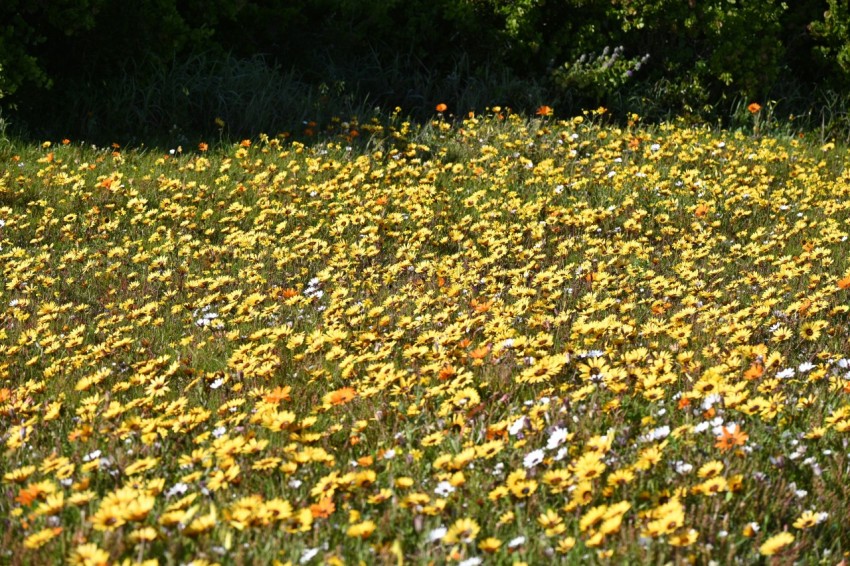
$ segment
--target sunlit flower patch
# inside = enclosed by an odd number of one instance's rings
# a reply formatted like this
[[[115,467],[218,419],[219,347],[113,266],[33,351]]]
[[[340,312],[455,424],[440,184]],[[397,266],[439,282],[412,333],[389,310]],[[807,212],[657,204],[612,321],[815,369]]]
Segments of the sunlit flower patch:
[[[850,545],[846,476],[850,427],[850,253],[850,177],[846,150],[821,144],[671,125],[620,128],[604,125],[604,108],[563,122],[548,105],[526,119],[501,108],[460,119],[442,102],[432,123],[417,127],[399,118],[347,123],[305,143],[266,136],[220,148],[201,141],[196,151],[98,149],[72,142],[4,150],[0,191],[0,413],[3,538],[0,561],[28,563],[351,563],[674,562],[751,564],[763,559],[839,562]]]

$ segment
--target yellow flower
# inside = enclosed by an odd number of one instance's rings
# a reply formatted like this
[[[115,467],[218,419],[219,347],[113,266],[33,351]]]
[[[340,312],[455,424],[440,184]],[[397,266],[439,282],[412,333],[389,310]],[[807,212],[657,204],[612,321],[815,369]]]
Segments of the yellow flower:
[[[348,528],[347,533],[348,536],[354,538],[359,538],[364,539],[369,537],[373,533],[376,528],[376,524],[370,520],[365,521],[353,524]]]
[[[100,548],[94,543],[88,543],[78,546],[73,550],[68,559],[68,563],[74,566],[106,566],[109,562],[110,557],[108,553]]]
[[[788,532],[782,532],[768,539],[760,546],[759,551],[762,555],[771,556],[780,552],[783,548],[792,543],[795,539],[794,535]]]
[[[48,542],[63,531],[61,527],[56,527],[54,528],[47,528],[37,532],[27,537],[24,541],[24,547],[30,549],[35,549],[39,548]]]
[[[511,524],[515,518],[515,514],[511,511],[507,511],[500,516],[497,524],[501,526]]]
[[[683,532],[672,535],[668,538],[668,542],[671,546],[682,547],[689,546],[695,542],[699,538],[699,533],[694,529],[690,529],[685,532]]]
[[[806,510],[793,524],[793,526],[798,529],[805,530],[813,527],[824,521],[827,518],[828,514],[823,512],[817,512],[810,510]]]
[[[443,542],[447,544],[465,543],[465,544],[473,542],[476,538],[480,530],[478,523],[474,519],[464,518],[456,521],[443,537]]]
[[[545,531],[546,536],[554,536],[563,533],[566,529],[566,527],[563,523],[563,519],[559,516],[557,512],[551,509],[548,509],[538,517],[537,522]]]
[[[575,537],[567,537],[560,540],[556,548],[556,551],[561,554],[566,554],[575,547],[576,541]]]
[[[607,466],[602,461],[602,454],[594,453],[586,453],[579,458],[573,467],[573,471],[576,478],[581,481],[590,480],[601,476]]]
[[[142,542],[150,542],[156,540],[158,537],[158,532],[152,527],[142,527],[131,532],[128,537],[130,541],[135,543]]]

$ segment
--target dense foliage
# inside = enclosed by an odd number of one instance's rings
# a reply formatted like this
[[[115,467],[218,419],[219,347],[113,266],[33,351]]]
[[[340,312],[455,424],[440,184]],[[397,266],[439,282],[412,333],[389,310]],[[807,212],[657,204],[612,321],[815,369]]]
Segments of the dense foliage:
[[[801,2],[713,0],[686,3],[678,0],[418,0],[385,2],[312,0],[282,3],[178,0],[142,0],[128,4],[97,0],[38,3],[13,0],[0,5],[0,72],[0,90],[6,94],[5,105],[18,107],[14,116],[36,128],[63,128],[62,134],[109,132],[107,125],[126,120],[126,130],[164,131],[175,125],[192,132],[209,128],[214,116],[205,115],[216,101],[239,115],[252,87],[218,83],[217,94],[196,85],[197,75],[169,76],[169,72],[202,55],[208,65],[199,76],[234,73],[232,69],[261,53],[265,70],[254,77],[272,74],[316,88],[324,84],[346,101],[352,97],[391,107],[398,105],[424,114],[437,102],[429,97],[484,106],[469,90],[493,93],[493,84],[514,80],[538,84],[547,91],[546,102],[577,108],[602,103],[615,110],[639,111],[646,117],[662,117],[672,112],[727,119],[741,101],[778,99],[788,112],[804,112],[813,92],[831,91],[842,97],[850,83],[850,31],[847,4],[836,0],[805,0]],[[509,87],[500,99],[484,102],[533,107],[543,100],[529,100]],[[262,106],[267,115],[285,95],[279,93]],[[233,128],[252,131],[269,127],[244,121]],[[182,91],[164,87],[169,77],[183,83]],[[442,81],[438,94],[425,86]],[[125,108],[124,115],[107,110],[113,106]]]

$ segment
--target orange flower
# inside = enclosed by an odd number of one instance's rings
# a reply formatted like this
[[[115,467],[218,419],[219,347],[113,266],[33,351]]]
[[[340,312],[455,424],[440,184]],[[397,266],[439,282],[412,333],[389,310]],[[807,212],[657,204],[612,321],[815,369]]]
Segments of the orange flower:
[[[841,279],[837,282],[838,287],[843,290],[850,289],[850,275],[848,275]]]
[[[247,139],[245,139],[240,142],[240,146],[246,148],[251,146],[251,141]]]
[[[208,149],[208,144],[204,142],[200,142],[198,145],[198,147],[199,151],[204,152],[206,152]]]
[[[356,391],[350,387],[344,387],[342,388],[331,392],[325,395],[324,400],[327,403],[333,405],[342,405],[351,401],[356,395]]]
[[[492,307],[493,301],[479,301],[475,298],[473,298],[470,303],[470,305],[476,313],[483,313],[488,311]]]
[[[328,518],[337,509],[331,498],[324,498],[318,503],[310,505],[310,510],[313,518]]]
[[[41,488],[37,485],[33,485],[21,489],[18,495],[15,499],[16,502],[20,503],[25,506],[28,506],[42,494]]]
[[[727,427],[723,426],[721,435],[716,438],[717,442],[715,443],[715,447],[723,451],[729,450],[737,445],[744,445],[749,436],[738,427],[736,427],[734,432],[730,432]]]
[[[440,103],[436,105],[436,110],[438,113],[442,113],[446,111],[447,109],[447,105],[443,103]]]
[[[485,345],[475,349],[469,353],[469,356],[474,359],[482,359],[488,354],[490,350],[489,346]]]
[[[750,113],[755,114],[759,112],[762,108],[762,106],[756,102],[753,102],[747,106],[747,109]]]
[[[446,365],[440,370],[438,374],[438,378],[440,381],[444,381],[456,375],[456,369],[450,365]]]
[[[701,204],[696,207],[695,211],[695,215],[699,218],[701,218],[705,217],[708,211],[708,205],[704,204]]]
[[[69,145],[71,142],[71,140],[66,138],[61,141],[62,145]]]
[[[541,116],[549,116],[553,114],[553,109],[550,107],[546,105],[541,105],[536,111],[536,115]]]
[[[756,360],[751,365],[748,370],[746,370],[744,374],[744,378],[751,381],[759,378],[763,375],[764,371],[764,365],[760,361]]]
[[[282,295],[284,299],[288,299],[293,297],[299,294],[299,293],[296,289],[292,288],[288,288],[283,290]]]
[[[277,404],[281,401],[287,401],[291,400],[290,394],[291,386],[282,387],[278,386],[278,387],[267,395],[263,397],[264,401]]]

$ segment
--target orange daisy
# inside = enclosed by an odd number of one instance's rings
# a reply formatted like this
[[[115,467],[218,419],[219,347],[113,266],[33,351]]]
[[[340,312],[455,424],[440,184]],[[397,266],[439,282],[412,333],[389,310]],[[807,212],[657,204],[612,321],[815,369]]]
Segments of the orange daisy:
[[[356,391],[350,387],[344,387],[326,394],[323,401],[331,405],[343,405],[351,401],[356,395]]]
[[[748,435],[741,430],[740,427],[735,427],[734,433],[725,426],[723,426],[721,435],[716,437],[715,447],[723,451],[731,450],[735,445],[744,445],[748,439]]]

